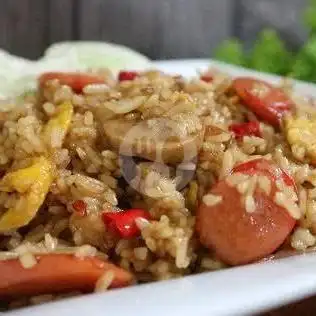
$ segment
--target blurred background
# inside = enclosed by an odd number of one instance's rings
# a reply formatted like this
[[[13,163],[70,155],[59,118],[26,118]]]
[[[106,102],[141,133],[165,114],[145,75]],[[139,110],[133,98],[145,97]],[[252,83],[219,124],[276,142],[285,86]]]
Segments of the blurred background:
[[[218,45],[225,39],[232,37],[239,37],[245,44],[246,48],[250,48],[261,29],[270,26],[277,30],[290,48],[296,49],[307,39],[308,32],[302,22],[301,15],[302,11],[306,6],[308,0],[153,0],[1,0],[0,23],[0,47],[8,50],[12,53],[31,58],[36,58],[40,56],[48,45],[57,41],[72,40],[103,40],[127,45],[155,59],[164,58],[209,57]]]
[[[107,41],[125,45],[135,49],[153,59],[210,57],[233,64],[316,83],[316,40],[316,0],[114,0],[1,0],[0,23],[0,47],[21,56],[33,59],[39,58],[50,44],[61,41],[74,40],[86,40]]]

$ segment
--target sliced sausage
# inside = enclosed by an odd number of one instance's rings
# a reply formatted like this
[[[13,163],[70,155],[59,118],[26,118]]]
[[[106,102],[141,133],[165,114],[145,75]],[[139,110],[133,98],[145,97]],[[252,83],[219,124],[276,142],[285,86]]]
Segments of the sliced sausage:
[[[97,281],[105,272],[110,271],[113,273],[114,277],[110,286],[112,288],[127,286],[133,282],[134,278],[132,274],[120,268],[109,262],[101,260],[95,257],[89,257],[79,258],[69,254],[47,254],[36,256],[37,262],[33,267],[25,269],[17,259],[0,260],[0,269],[1,273],[0,284],[0,298],[11,298],[23,296],[30,296],[51,293],[59,293],[71,291],[78,291],[89,292],[93,290]]]
[[[202,130],[184,137],[179,137],[171,131],[169,137],[166,133],[163,124],[156,126],[154,130],[149,127],[146,121],[137,122],[137,123],[120,119],[113,119],[104,123],[104,131],[107,139],[113,149],[124,155],[131,156],[136,156],[153,161],[175,164],[185,161],[189,161],[197,155],[202,144],[204,131]]]
[[[278,127],[281,119],[284,114],[290,110],[293,106],[293,102],[285,93],[282,89],[275,87],[264,81],[256,79],[245,77],[238,77],[233,82],[233,87],[240,98],[241,98],[245,105],[247,107],[252,111],[261,119],[266,121],[272,125]]]
[[[100,84],[105,83],[105,79],[100,76],[91,74],[75,72],[46,72],[41,75],[38,80],[40,85],[43,86],[47,81],[56,79],[59,80],[60,84],[70,86],[75,92],[80,93],[85,86],[91,84]]]
[[[230,265],[238,265],[252,262],[274,252],[284,241],[291,232],[296,222],[296,218],[284,206],[280,206],[275,200],[276,194],[279,190],[276,184],[277,180],[296,191],[293,179],[281,169],[271,162],[264,159],[259,159],[239,165],[235,168],[230,176],[218,182],[203,199],[197,213],[197,221],[196,228],[202,244],[210,249],[215,251],[218,257]],[[242,189],[242,185],[239,186],[232,184],[230,178],[235,175],[241,177],[246,176],[244,181],[248,181],[252,178],[257,177],[257,185],[255,185],[252,195],[253,201],[250,197],[250,205],[247,210],[246,204],[248,200],[247,195],[247,182],[245,182],[244,193],[241,193]],[[265,180],[266,186],[258,184],[263,178]],[[293,204],[293,208],[297,211],[297,205]]]

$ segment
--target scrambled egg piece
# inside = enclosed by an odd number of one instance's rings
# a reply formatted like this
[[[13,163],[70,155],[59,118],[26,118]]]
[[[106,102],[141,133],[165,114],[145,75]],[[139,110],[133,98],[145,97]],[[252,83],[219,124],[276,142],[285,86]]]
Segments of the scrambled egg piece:
[[[42,156],[41,157],[35,158],[32,165],[26,168],[7,173],[0,182],[0,191],[9,192],[18,192],[18,198],[15,205],[7,210],[0,218],[0,232],[3,232],[19,228],[28,224],[33,219],[44,200],[53,181],[54,173],[54,165],[46,158]]]
[[[60,148],[67,133],[71,122],[74,110],[73,111],[73,106],[71,102],[64,102],[58,106],[58,110],[56,114],[49,120],[45,127],[43,131],[43,137],[45,141],[50,147],[55,148]]]
[[[316,117],[309,118],[303,117],[287,117],[285,120],[285,130],[286,136],[288,141],[291,146],[292,152],[295,158],[301,161],[305,161],[307,157],[309,163],[316,164]]]
[[[0,232],[8,231],[13,229],[17,229],[28,224],[33,219],[44,200],[54,179],[54,171],[55,167],[48,157],[41,156],[34,159],[31,166],[15,171],[7,173],[0,181],[0,191],[12,193],[16,193],[17,197],[15,205],[7,210],[0,218]],[[61,148],[65,137],[70,126],[73,114],[73,106],[71,102],[64,102],[58,106],[56,114],[48,121],[43,130],[42,136],[46,143],[52,148]]]

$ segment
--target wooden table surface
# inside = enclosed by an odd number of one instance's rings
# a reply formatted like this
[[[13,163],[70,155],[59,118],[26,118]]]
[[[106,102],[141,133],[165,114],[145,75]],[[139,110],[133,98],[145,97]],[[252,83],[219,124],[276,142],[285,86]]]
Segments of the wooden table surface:
[[[316,296],[311,297],[298,302],[288,305],[279,308],[262,314],[259,316],[296,316],[298,315],[303,316],[316,315]]]
[[[248,47],[252,43],[261,29],[268,26],[277,29],[291,47],[296,47],[306,38],[307,32],[301,21],[302,10],[309,0],[0,0],[1,4],[0,15],[0,48],[6,49],[15,54],[31,58],[36,58],[40,56],[48,45],[57,41],[74,40],[86,40],[109,41],[129,46],[154,59],[210,57],[215,48],[225,39],[232,36],[239,37]]]

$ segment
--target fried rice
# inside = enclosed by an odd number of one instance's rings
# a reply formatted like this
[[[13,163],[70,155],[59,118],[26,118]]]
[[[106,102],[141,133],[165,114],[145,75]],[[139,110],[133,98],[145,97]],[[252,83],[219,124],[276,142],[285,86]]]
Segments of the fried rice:
[[[242,194],[246,192],[245,209],[249,214],[257,210],[253,194],[257,185],[269,196],[271,189],[270,179],[265,176],[248,177],[241,173],[230,174],[236,165],[260,158],[271,161],[294,179],[297,193],[281,181],[275,185],[280,189],[275,196],[275,203],[287,210],[297,224],[277,250],[304,251],[316,245],[316,171],[313,165],[314,150],[308,147],[312,140],[302,141],[302,137],[289,137],[289,130],[298,131],[299,121],[293,122],[286,116],[280,128],[273,126],[249,109],[233,88],[233,79],[224,74],[211,70],[205,75],[191,79],[169,75],[156,71],[139,72],[130,80],[117,80],[109,71],[100,71],[96,74],[102,78],[102,83],[87,84],[79,91],[57,79],[48,80],[36,90],[10,101],[10,109],[0,113],[0,171],[3,178],[0,183],[0,261],[17,260],[24,269],[35,269],[41,254],[70,254],[78,258],[95,257],[109,261],[133,274],[136,283],[170,279],[210,270],[218,270],[231,266],[215,250],[201,242],[196,227],[197,210],[200,204],[213,208],[223,203],[223,197],[209,191],[217,182],[226,179]],[[127,236],[118,232],[104,219],[107,215],[136,209],[146,211],[148,215],[135,218],[134,234]],[[82,293],[76,290],[59,293],[45,293],[10,297],[3,300],[4,309],[41,303]],[[38,207],[27,197],[33,186],[27,183],[33,179],[32,167],[43,168],[47,160],[51,177],[47,179],[47,191],[41,185],[37,194],[43,194],[42,200],[37,200]],[[295,104],[294,112],[311,125],[316,117],[309,101],[297,98],[287,84],[280,83],[280,88]],[[246,135],[241,138],[234,137],[230,125],[258,121],[262,136]],[[100,292],[109,288],[115,276],[111,270],[103,273],[94,284],[95,291]],[[22,224],[14,225],[12,218],[1,224],[12,209],[21,217]],[[29,170],[18,178],[28,190],[12,185],[12,177],[22,170]],[[45,172],[36,181],[44,184]],[[39,157],[43,160],[37,165],[33,162]],[[118,139],[124,129],[123,140]]]

